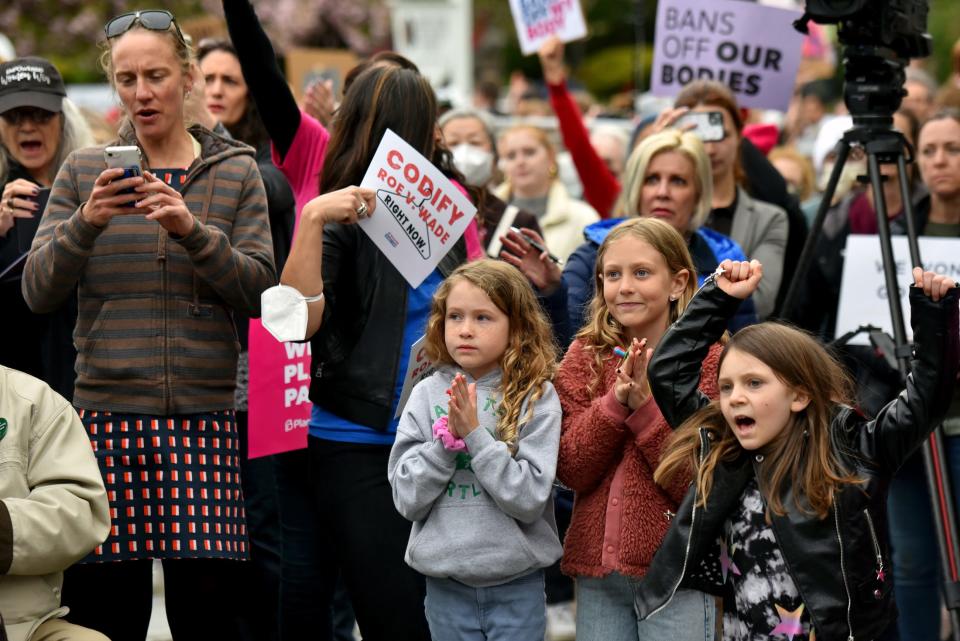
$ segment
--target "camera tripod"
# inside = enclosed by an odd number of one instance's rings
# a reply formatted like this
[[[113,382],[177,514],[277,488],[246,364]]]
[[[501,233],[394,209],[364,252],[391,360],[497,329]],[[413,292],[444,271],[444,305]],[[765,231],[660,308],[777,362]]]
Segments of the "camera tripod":
[[[854,127],[846,132],[836,147],[837,159],[799,260],[797,268],[783,304],[783,317],[791,318],[801,280],[807,272],[813,257],[813,253],[846,161],[853,146],[863,148],[867,159],[868,179],[873,192],[887,296],[893,331],[894,354],[901,380],[905,385],[911,348],[906,339],[902,307],[897,283],[890,228],[880,169],[881,164],[897,164],[900,194],[903,204],[911,266],[922,266],[907,179],[905,149],[911,148],[901,133],[892,129],[892,118],[869,118],[866,125],[858,125],[855,115]],[[930,491],[943,577],[943,596],[951,618],[953,640],[960,641],[960,543],[958,539],[952,491],[947,468],[941,427],[937,427],[923,446],[923,453],[927,484]]]

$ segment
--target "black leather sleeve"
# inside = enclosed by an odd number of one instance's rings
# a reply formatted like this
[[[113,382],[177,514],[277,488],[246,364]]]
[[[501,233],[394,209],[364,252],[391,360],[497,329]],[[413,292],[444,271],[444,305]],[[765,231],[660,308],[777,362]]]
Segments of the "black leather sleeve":
[[[729,320],[737,311],[742,301],[723,292],[711,278],[706,281],[678,320],[669,328],[658,344],[648,367],[648,376],[653,396],[668,424],[674,429],[678,427],[691,415],[710,401],[698,388],[702,366],[711,346],[721,338]]]
[[[879,412],[875,419],[859,427],[859,432],[853,435],[861,455],[871,460],[890,473],[894,472],[944,418],[949,407],[957,380],[958,363],[960,359],[960,329],[958,325],[958,303],[960,288],[951,288],[945,298],[935,303],[918,288],[910,287],[911,323],[914,332],[913,351],[905,390]]]

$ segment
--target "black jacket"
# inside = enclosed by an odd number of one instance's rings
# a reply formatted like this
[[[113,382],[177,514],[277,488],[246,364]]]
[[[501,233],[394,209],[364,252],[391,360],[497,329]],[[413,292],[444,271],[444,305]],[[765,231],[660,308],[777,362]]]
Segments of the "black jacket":
[[[25,372],[43,380],[68,400],[72,400],[76,375],[74,370],[77,354],[73,341],[73,333],[77,316],[77,296],[75,290],[56,311],[44,314],[36,314],[29,309],[21,291],[21,275],[24,262],[16,266],[0,281],[0,302],[3,306],[3,324],[8,336],[0,342],[0,364]],[[13,227],[4,238],[0,238],[0,271],[20,256],[17,233]],[[11,162],[7,182],[22,178],[36,184],[35,179],[19,163]],[[6,183],[0,185],[1,192]],[[43,212],[37,212],[36,216],[41,216]]]
[[[836,497],[831,515],[824,520],[797,510],[790,488],[781,496],[787,514],[773,517],[772,527],[785,560],[821,641],[873,640],[895,621],[886,508],[888,486],[894,473],[944,416],[953,391],[958,363],[958,289],[953,287],[946,299],[936,304],[914,287],[910,293],[914,339],[914,352],[906,392],[885,407],[874,420],[867,421],[848,407],[837,406],[831,425],[834,446],[845,465],[866,481],[865,486],[849,486]],[[722,587],[704,580],[703,567],[715,561],[715,543],[730,512],[739,502],[743,489],[764,457],[744,450],[738,460],[718,465],[706,507],[692,508],[696,502],[695,485],[690,488],[646,576],[637,588],[636,605],[643,619],[667,603],[679,586],[719,594]],[[675,427],[709,401],[697,389],[701,364],[709,348],[720,336],[740,301],[725,294],[709,279],[684,313],[661,340],[648,369],[652,392],[668,424]],[[706,428],[699,430],[704,453],[710,449],[710,439]]]
[[[357,225],[329,224],[324,229],[323,254],[323,273],[325,304],[321,328],[310,340],[312,353],[310,401],[347,420],[385,431],[394,415],[396,381],[402,349],[408,288],[408,283],[385,256]],[[465,243],[462,237],[440,262],[438,269],[446,277],[466,259]]]

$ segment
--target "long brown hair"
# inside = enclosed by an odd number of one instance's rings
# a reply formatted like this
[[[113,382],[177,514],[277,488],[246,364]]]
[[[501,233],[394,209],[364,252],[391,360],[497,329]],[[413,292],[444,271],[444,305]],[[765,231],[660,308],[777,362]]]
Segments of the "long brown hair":
[[[785,386],[804,394],[810,399],[806,409],[792,413],[787,426],[770,444],[765,452],[758,480],[769,510],[776,515],[785,515],[782,493],[788,486],[792,488],[798,510],[824,518],[828,515],[835,494],[846,484],[862,484],[862,479],[846,469],[832,443],[830,424],[835,405],[849,403],[852,396],[852,382],[839,362],[811,335],[782,323],[765,322],[742,329],[732,336],[719,357],[719,369],[732,349],[754,357],[768,366]],[[713,474],[719,462],[736,460],[744,451],[721,412],[720,400],[715,400],[692,416],[672,435],[665,448],[666,453],[654,474],[654,480],[663,487],[678,474],[694,474],[698,494],[697,506],[704,506],[713,484]],[[702,426],[710,432],[712,444],[702,463],[699,430]]]
[[[428,357],[436,364],[457,365],[446,347],[444,329],[447,301],[451,289],[457,282],[466,281],[481,289],[509,320],[509,343],[499,362],[502,371],[501,398],[497,426],[497,438],[506,443],[512,454],[517,454],[520,424],[532,418],[534,402],[543,396],[545,382],[552,380],[557,368],[558,350],[553,338],[551,326],[544,313],[529,282],[516,268],[498,260],[484,259],[459,266],[441,285],[434,295],[426,333],[426,346]],[[523,402],[529,398],[526,416],[520,418]]]
[[[646,242],[663,256],[671,275],[687,269],[689,275],[685,289],[671,306],[669,322],[674,322],[684,310],[696,291],[697,279],[695,268],[685,241],[678,231],[664,221],[654,218],[633,218],[619,224],[610,231],[598,250],[594,272],[594,296],[590,304],[589,320],[577,333],[576,338],[581,339],[584,349],[594,353],[593,371],[594,377],[590,385],[590,393],[595,393],[603,375],[603,361],[613,348],[622,344],[624,339],[624,328],[613,316],[606,304],[603,293],[603,267],[605,255],[611,244],[624,237],[632,237]]]
[[[431,159],[434,155],[437,112],[437,102],[429,82],[415,71],[390,65],[375,65],[362,72],[352,82],[335,114],[320,182],[321,194],[360,183],[385,132],[389,128],[424,156]]]

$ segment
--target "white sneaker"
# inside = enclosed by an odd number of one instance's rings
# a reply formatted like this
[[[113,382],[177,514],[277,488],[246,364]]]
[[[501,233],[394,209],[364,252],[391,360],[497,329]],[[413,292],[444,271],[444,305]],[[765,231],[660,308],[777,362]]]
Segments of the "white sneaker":
[[[547,605],[547,623],[546,627],[547,631],[546,637],[547,641],[575,641],[576,632],[575,619],[575,601],[569,601],[555,604]]]

